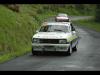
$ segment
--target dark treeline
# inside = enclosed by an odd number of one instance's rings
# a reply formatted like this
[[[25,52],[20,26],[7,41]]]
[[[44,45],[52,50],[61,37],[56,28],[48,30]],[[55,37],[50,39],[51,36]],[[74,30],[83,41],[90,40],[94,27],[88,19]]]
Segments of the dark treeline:
[[[51,10],[59,12],[61,11],[61,9],[65,8],[66,10],[66,12],[70,10],[71,11],[71,10],[75,9],[73,10],[80,13],[80,14],[93,15],[95,14],[96,4],[52,4],[48,5],[45,5],[44,7]],[[71,12],[70,12],[70,13],[71,13]]]
[[[34,8],[34,6],[41,9],[38,10],[42,10],[45,9],[54,11],[59,12],[63,9],[67,8],[66,9],[66,13],[68,9],[69,10],[73,9],[71,10],[75,9],[75,11],[77,11],[83,14],[93,14],[95,12],[96,4],[41,4],[43,5],[39,4],[34,4],[30,5],[33,6]],[[19,11],[21,4],[10,4],[11,5],[8,4],[8,5],[5,6],[9,6],[7,7],[15,11]]]
[[[100,22],[99,19],[100,21],[100,14],[99,16],[100,10],[100,4],[33,4],[29,5],[32,6],[32,7],[37,9],[37,13],[39,13],[40,14],[45,12],[49,10],[56,12],[62,12],[70,14],[68,15],[74,15],[72,14],[76,15],[80,14],[81,15],[90,15],[95,16],[95,21]],[[20,12],[20,8],[21,4],[7,4],[6,6],[10,9],[17,12]]]

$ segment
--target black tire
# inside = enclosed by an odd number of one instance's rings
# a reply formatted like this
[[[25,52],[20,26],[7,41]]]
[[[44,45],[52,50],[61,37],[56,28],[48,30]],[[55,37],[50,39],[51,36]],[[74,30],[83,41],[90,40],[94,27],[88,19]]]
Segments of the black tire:
[[[77,51],[78,45],[78,40],[77,43],[73,49],[73,51]]]
[[[77,51],[77,44],[73,49],[73,51]]]
[[[35,56],[33,55],[38,55],[38,52],[36,50],[35,52],[32,46],[32,55]]]
[[[67,54],[69,57],[72,53],[72,47],[71,45],[68,49]]]

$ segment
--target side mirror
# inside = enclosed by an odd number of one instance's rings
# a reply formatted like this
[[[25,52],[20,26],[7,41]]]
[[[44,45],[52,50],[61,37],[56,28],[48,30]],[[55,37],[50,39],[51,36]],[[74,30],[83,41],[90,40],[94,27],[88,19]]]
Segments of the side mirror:
[[[72,31],[72,33],[76,33],[76,31]]]
[[[72,35],[75,35],[77,33],[74,31],[72,31]]]

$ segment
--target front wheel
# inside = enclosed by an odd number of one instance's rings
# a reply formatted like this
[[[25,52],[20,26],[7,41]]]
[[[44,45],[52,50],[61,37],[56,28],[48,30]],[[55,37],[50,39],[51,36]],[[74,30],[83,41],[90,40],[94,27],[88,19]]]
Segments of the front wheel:
[[[72,47],[71,45],[68,49],[67,54],[70,56],[72,53]]]
[[[73,49],[73,51],[77,51],[78,45],[76,45]]]
[[[33,55],[38,55],[38,52],[36,50],[35,52],[32,46],[32,55],[35,56]]]

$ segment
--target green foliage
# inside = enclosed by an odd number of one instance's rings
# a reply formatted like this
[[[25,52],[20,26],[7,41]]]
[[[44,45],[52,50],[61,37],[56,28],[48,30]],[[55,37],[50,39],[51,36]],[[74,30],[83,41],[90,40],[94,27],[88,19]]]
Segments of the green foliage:
[[[2,5],[0,5],[0,18],[1,16],[0,21],[0,62],[3,62],[8,60],[14,57],[16,57],[24,54],[31,51],[31,41],[32,37],[36,30],[39,26],[43,20],[49,16],[52,16],[53,14],[54,13],[50,11],[49,13],[47,12],[41,13],[41,14],[37,11],[40,10],[40,11],[44,8],[36,7],[38,8],[34,8],[34,5],[30,6],[32,5],[21,5],[20,9],[22,10],[18,13],[11,10],[7,8]],[[39,4],[38,6],[40,6]]]
[[[35,31],[39,25],[38,26],[36,19],[35,21],[31,15],[30,17],[28,13],[22,13],[24,12],[18,13],[14,12],[6,8],[7,7],[0,6],[0,16],[3,18],[0,18],[0,53],[2,53],[2,55],[6,55],[6,54],[10,55],[7,53],[16,53],[16,52],[20,53],[22,51],[24,53],[29,52],[30,50],[31,44],[31,40],[32,36],[35,32]],[[1,55],[0,59],[2,57]]]

